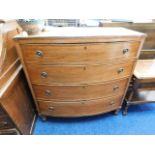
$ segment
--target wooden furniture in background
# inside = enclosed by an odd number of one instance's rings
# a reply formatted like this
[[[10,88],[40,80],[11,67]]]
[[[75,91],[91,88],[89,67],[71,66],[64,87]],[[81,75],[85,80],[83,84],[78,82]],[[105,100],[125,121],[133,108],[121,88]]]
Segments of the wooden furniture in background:
[[[155,58],[155,22],[145,23],[136,23],[128,22],[130,23],[124,22],[112,22],[110,23],[100,23],[100,26],[103,27],[122,27],[134,30],[145,33],[146,35],[147,33],[147,36],[143,45],[140,56],[140,59],[151,59]]]
[[[150,23],[152,22],[148,23],[140,23],[124,22],[111,22],[107,23],[100,23],[100,27],[122,27],[137,31],[142,32],[147,34],[147,36],[143,45],[143,48],[141,49],[145,50],[143,51],[151,49],[155,49],[155,24],[154,22]]]
[[[138,57],[145,38],[145,34],[121,28],[51,28],[51,32],[45,32],[38,35],[28,36],[22,34],[15,36],[16,46],[26,75],[40,116],[45,119],[45,116],[78,117],[99,114],[112,111],[118,112],[121,107],[136,61]]]
[[[151,60],[147,59],[145,60],[141,59],[143,60],[138,60],[138,61],[135,68],[134,72],[134,76],[133,76],[131,85],[127,93],[124,105],[123,114],[126,115],[127,115],[128,109],[130,105],[142,104],[151,103],[155,103],[155,60],[153,59]]]
[[[128,111],[128,107],[131,105],[148,103],[152,103],[155,102],[155,71],[154,73],[155,67],[155,63],[153,59],[155,58],[155,24],[154,22],[150,23],[132,23],[114,22],[112,23],[101,23],[100,26],[106,27],[110,26],[111,27],[123,27],[127,28],[141,32],[143,32],[147,34],[147,36],[142,49],[141,51],[140,58],[142,60],[138,60],[138,62],[135,69],[133,77],[131,81],[129,89],[128,89],[125,102],[124,101],[123,115],[126,115]]]
[[[29,134],[32,132],[33,124],[35,119],[35,115],[33,105],[33,100],[25,78],[22,69],[22,65],[21,65],[17,54],[15,45],[13,39],[13,37],[21,31],[21,29],[17,24],[15,21],[4,21],[0,20],[0,134]]]

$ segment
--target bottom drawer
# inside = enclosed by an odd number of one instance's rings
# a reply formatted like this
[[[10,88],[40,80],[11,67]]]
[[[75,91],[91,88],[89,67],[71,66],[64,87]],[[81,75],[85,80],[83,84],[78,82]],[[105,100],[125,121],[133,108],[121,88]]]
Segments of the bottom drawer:
[[[91,100],[87,101],[71,102],[62,102],[44,101],[38,101],[40,113],[42,115],[53,116],[70,117],[76,117],[85,116],[94,115],[111,111],[116,109],[119,108],[120,104],[121,104],[122,96],[117,97],[104,99]]]
[[[8,117],[4,116],[2,117],[0,117],[0,129],[4,129],[13,128],[14,126],[12,122]]]

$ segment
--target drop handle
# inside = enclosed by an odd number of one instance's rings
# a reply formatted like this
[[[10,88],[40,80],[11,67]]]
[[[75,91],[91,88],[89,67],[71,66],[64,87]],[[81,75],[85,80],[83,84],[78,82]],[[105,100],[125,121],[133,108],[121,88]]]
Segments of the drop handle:
[[[123,72],[124,70],[124,68],[119,68],[117,72],[119,74]]]
[[[44,72],[40,73],[40,74],[42,78],[47,78],[48,77],[48,73],[47,72]]]
[[[43,56],[43,52],[39,50],[37,50],[35,54],[37,55],[35,56],[42,57]]]
[[[53,111],[54,110],[54,106],[53,108],[52,106],[48,108],[49,111]]]
[[[119,85],[118,87],[117,85],[113,87],[114,92],[115,91],[119,89]]]
[[[123,54],[127,54],[129,51],[129,49],[127,48],[125,49],[123,49]]]
[[[47,96],[51,96],[52,94],[53,93],[49,90],[45,90],[45,95]]]
[[[113,105],[115,105],[115,103],[116,102],[112,101],[110,103],[111,107]]]

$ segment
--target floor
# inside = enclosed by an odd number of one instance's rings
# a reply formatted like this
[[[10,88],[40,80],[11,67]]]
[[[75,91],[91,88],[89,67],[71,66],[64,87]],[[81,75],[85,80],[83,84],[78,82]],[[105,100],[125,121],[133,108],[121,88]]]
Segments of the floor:
[[[155,104],[146,104],[142,105],[130,106],[128,115],[126,116],[122,116],[121,111],[116,117],[113,113],[109,113],[101,115],[91,117],[77,118],[72,118],[68,119],[62,118],[48,118],[47,121],[43,121],[39,118],[37,119],[35,128],[33,134],[36,135],[132,135],[130,134],[139,135],[150,135],[155,134]]]

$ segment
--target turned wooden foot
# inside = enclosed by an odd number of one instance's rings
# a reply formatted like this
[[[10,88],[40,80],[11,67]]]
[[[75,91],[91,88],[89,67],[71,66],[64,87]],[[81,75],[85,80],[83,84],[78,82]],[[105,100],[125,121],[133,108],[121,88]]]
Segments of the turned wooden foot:
[[[127,115],[127,110],[123,110],[122,114],[125,116]]]
[[[114,115],[118,115],[118,114],[120,110],[120,108],[114,111]]]
[[[129,106],[130,105],[127,101],[125,104],[125,106],[122,113],[124,116],[127,115]]]
[[[47,119],[47,117],[45,116],[40,116],[42,120],[42,121],[46,121]]]

